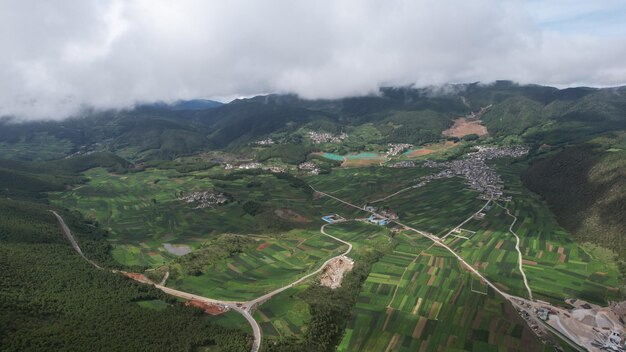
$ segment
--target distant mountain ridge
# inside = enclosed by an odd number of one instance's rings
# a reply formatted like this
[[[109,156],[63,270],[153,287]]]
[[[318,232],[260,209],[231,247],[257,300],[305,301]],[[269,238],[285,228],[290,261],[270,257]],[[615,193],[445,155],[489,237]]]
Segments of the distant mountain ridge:
[[[158,102],[150,104],[143,104],[138,107],[143,108],[151,108],[169,110],[173,111],[196,110],[203,110],[215,108],[225,104],[217,101],[204,99],[193,99],[191,100],[179,100],[172,103]]]
[[[306,100],[293,95],[269,95],[237,100],[224,104],[207,100],[193,100],[167,104],[159,103],[141,106],[129,111],[107,111],[93,112],[83,117],[57,121],[41,121],[16,124],[0,121],[0,154],[17,143],[26,147],[43,139],[52,146],[59,144],[59,157],[71,154],[86,148],[98,148],[120,153],[133,160],[170,159],[210,149],[239,147],[259,139],[280,135],[289,145],[302,143],[295,132],[302,128],[331,132],[350,131],[361,126],[370,126],[373,133],[371,143],[403,143],[422,144],[442,140],[441,133],[452,125],[454,118],[493,104],[492,108],[481,117],[491,137],[533,144],[546,143],[556,145],[580,142],[607,131],[626,129],[626,87],[608,88],[573,88],[561,89],[537,85],[519,85],[509,81],[499,81],[488,85],[477,83],[451,85],[433,88],[392,87],[382,88],[377,95],[329,100]],[[18,155],[14,158],[29,158]]]

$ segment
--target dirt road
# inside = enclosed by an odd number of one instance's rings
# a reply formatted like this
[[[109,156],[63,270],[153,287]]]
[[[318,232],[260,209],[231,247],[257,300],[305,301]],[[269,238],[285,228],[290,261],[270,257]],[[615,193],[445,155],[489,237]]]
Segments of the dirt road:
[[[516,239],[516,243],[515,247],[518,254],[518,266],[522,276],[524,284],[527,290],[529,298],[532,302],[533,298],[532,291],[530,288],[528,283],[527,278],[523,269],[523,257],[520,248],[520,239],[518,235],[512,230],[517,221],[517,217],[511,214],[508,208],[504,207],[496,202],[495,204],[506,211],[507,215],[513,218],[513,222],[511,224],[509,228],[509,232],[514,235]]]

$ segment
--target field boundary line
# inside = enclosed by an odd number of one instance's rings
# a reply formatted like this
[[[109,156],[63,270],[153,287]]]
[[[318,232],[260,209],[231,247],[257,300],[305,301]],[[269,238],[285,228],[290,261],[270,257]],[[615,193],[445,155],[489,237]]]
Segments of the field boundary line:
[[[432,248],[435,244],[436,243],[432,243],[430,246],[423,250],[415,256],[411,262],[407,265],[398,281],[398,283],[395,288],[394,293],[390,301],[387,305],[387,308],[394,309],[395,311],[395,308],[391,307],[391,305],[395,299],[396,296],[399,288],[399,286],[404,276],[408,270],[409,266],[415,263],[416,263],[417,259],[426,251]]]

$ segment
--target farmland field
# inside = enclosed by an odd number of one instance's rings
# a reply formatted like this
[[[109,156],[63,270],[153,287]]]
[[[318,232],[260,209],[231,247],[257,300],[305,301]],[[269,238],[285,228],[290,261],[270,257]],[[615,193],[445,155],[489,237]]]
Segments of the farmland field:
[[[510,306],[460,267],[457,260],[446,251],[433,247],[428,243],[417,239],[419,245],[410,247],[415,249],[414,253],[408,253],[403,250],[395,250],[382,258],[373,268],[359,297],[345,335],[337,350],[342,351],[431,351],[436,350],[457,351],[468,350],[472,351],[511,350],[537,351],[543,348]]]
[[[525,271],[531,288],[537,297],[561,305],[566,298],[575,297],[600,304],[604,304],[619,297],[619,272],[610,255],[608,260],[602,260],[585,250],[583,246],[574,242],[569,234],[558,225],[544,203],[535,195],[524,189],[519,180],[518,171],[523,165],[508,165],[499,169],[513,198],[511,202],[500,202],[489,210],[483,220],[473,220],[463,227],[476,233],[464,233],[468,240],[457,237],[449,237],[449,245],[461,253],[463,257],[486,273],[487,277],[498,283],[509,292],[521,296],[526,295],[517,266],[517,256],[514,248],[516,239],[507,231],[512,220],[500,206],[508,208],[518,219],[513,229],[520,237]]]
[[[482,207],[485,202],[477,199],[478,193],[472,190],[468,189],[463,179],[455,177],[450,179],[435,180],[422,187],[415,189],[410,189],[387,200],[375,203],[377,207],[389,208],[397,213],[403,223],[438,235],[442,235]],[[434,173],[433,169],[415,168],[397,169],[396,168],[367,168],[343,170],[338,170],[329,175],[313,177],[310,182],[317,190],[325,192],[361,206],[413,185],[419,177]]]
[[[356,168],[334,168],[330,174],[303,176],[304,184],[268,173],[229,172],[209,170],[182,173],[171,169],[149,169],[143,172],[116,175],[99,168],[86,171],[87,183],[69,191],[50,194],[55,204],[77,209],[111,230],[112,255],[120,264],[150,267],[166,265],[172,273],[166,286],[208,297],[230,301],[247,301],[284,286],[315,270],[328,259],[345,251],[348,246],[320,233],[323,215],[338,214],[346,220],[325,226],[326,233],[354,245],[350,255],[357,263],[366,253],[376,252],[380,255],[364,278],[344,334],[339,339],[338,351],[420,351],[443,350],[458,351],[547,350],[511,306],[474,274],[461,266],[457,258],[428,238],[396,225],[381,226],[365,222],[368,213],[313,191],[305,184],[359,206],[371,205],[396,212],[402,224],[442,237],[487,203],[459,177],[434,180],[419,188],[411,188],[419,178],[438,171],[420,167],[397,169],[371,166]],[[512,196],[512,201],[499,200],[485,208],[483,217],[470,219],[462,228],[446,237],[444,242],[500,289],[512,295],[529,297],[519,269],[515,238],[508,230],[514,218],[506,214],[506,208],[518,218],[513,230],[519,235],[525,273],[534,297],[561,306],[566,298],[575,297],[603,305],[620,297],[618,269],[612,259],[600,258],[599,253],[613,255],[604,249],[577,244],[556,222],[542,201],[520,184],[519,174],[524,164],[495,163],[504,180],[506,196]],[[315,309],[303,298],[310,288],[315,287],[318,277],[312,277],[296,287],[288,289],[259,307],[253,314],[269,343],[301,340],[308,333]],[[240,234],[250,241],[242,250],[199,265],[201,269],[190,273],[174,250],[197,253],[213,240],[229,234]],[[225,205],[199,209],[178,199],[181,194],[214,189],[227,194],[233,199]],[[230,312],[222,317],[211,318],[222,326],[240,328],[247,324]],[[244,205],[252,200],[263,209],[258,213],[249,213]],[[148,309],[163,309],[163,303],[147,301],[138,303]]]
[[[319,191],[325,192],[354,203],[358,205],[362,205],[366,202],[381,198],[397,190],[415,184],[415,179],[419,177],[430,173],[430,170],[419,168],[410,168],[400,169],[376,167],[366,167],[368,168],[346,169],[336,169],[329,175],[321,175],[310,177],[307,181]]]
[[[185,275],[170,281],[168,286],[214,298],[237,301],[253,299],[268,292],[286,285],[300,277],[318,268],[321,263],[345,250],[346,246],[318,232],[300,231],[294,231],[273,237],[258,238],[258,244],[254,250],[233,256],[212,265],[206,270],[207,274],[195,276],[191,275]]]
[[[307,287],[306,285],[300,285],[279,294],[272,300],[263,305],[256,311],[254,316],[261,326],[264,335],[269,339],[278,339],[292,337],[296,337],[302,334],[310,319],[309,306],[304,300],[298,297]]]
[[[88,217],[96,220],[104,227],[110,230],[113,236],[110,240],[114,247],[113,255],[123,265],[161,265],[176,257],[164,248],[164,244],[187,245],[194,250],[204,241],[219,233],[256,233],[274,228],[308,227],[308,223],[295,223],[281,218],[274,213],[275,209],[297,209],[300,215],[309,220],[324,215],[309,204],[310,193],[291,186],[288,181],[277,178],[270,174],[248,175],[225,181],[208,177],[207,173],[199,172],[182,174],[172,170],[151,169],[143,172],[120,175],[112,174],[98,167],[85,173],[89,180],[87,184],[70,191],[50,195],[54,204],[79,210]],[[180,192],[187,193],[215,189],[233,196],[234,200],[223,206],[199,209],[178,199]],[[246,213],[241,205],[248,201],[256,201],[268,209],[262,214],[253,216]]]

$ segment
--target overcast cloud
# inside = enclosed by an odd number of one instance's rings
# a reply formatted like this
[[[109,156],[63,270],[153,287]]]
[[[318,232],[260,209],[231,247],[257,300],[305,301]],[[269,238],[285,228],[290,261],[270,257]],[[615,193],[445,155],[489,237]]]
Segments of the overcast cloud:
[[[561,86],[587,85],[612,86],[626,83],[626,10],[621,1],[510,1],[478,0],[466,1],[432,0],[383,1],[377,0],[314,0],[214,1],[196,0],[155,1],[66,0],[48,1],[3,0],[0,5],[0,115],[14,115],[23,119],[62,118],[77,113],[82,107],[123,108],[141,102],[198,98],[225,98],[266,93],[296,93],[305,98],[331,98],[373,93],[381,86],[414,84],[418,86],[503,79]]]

